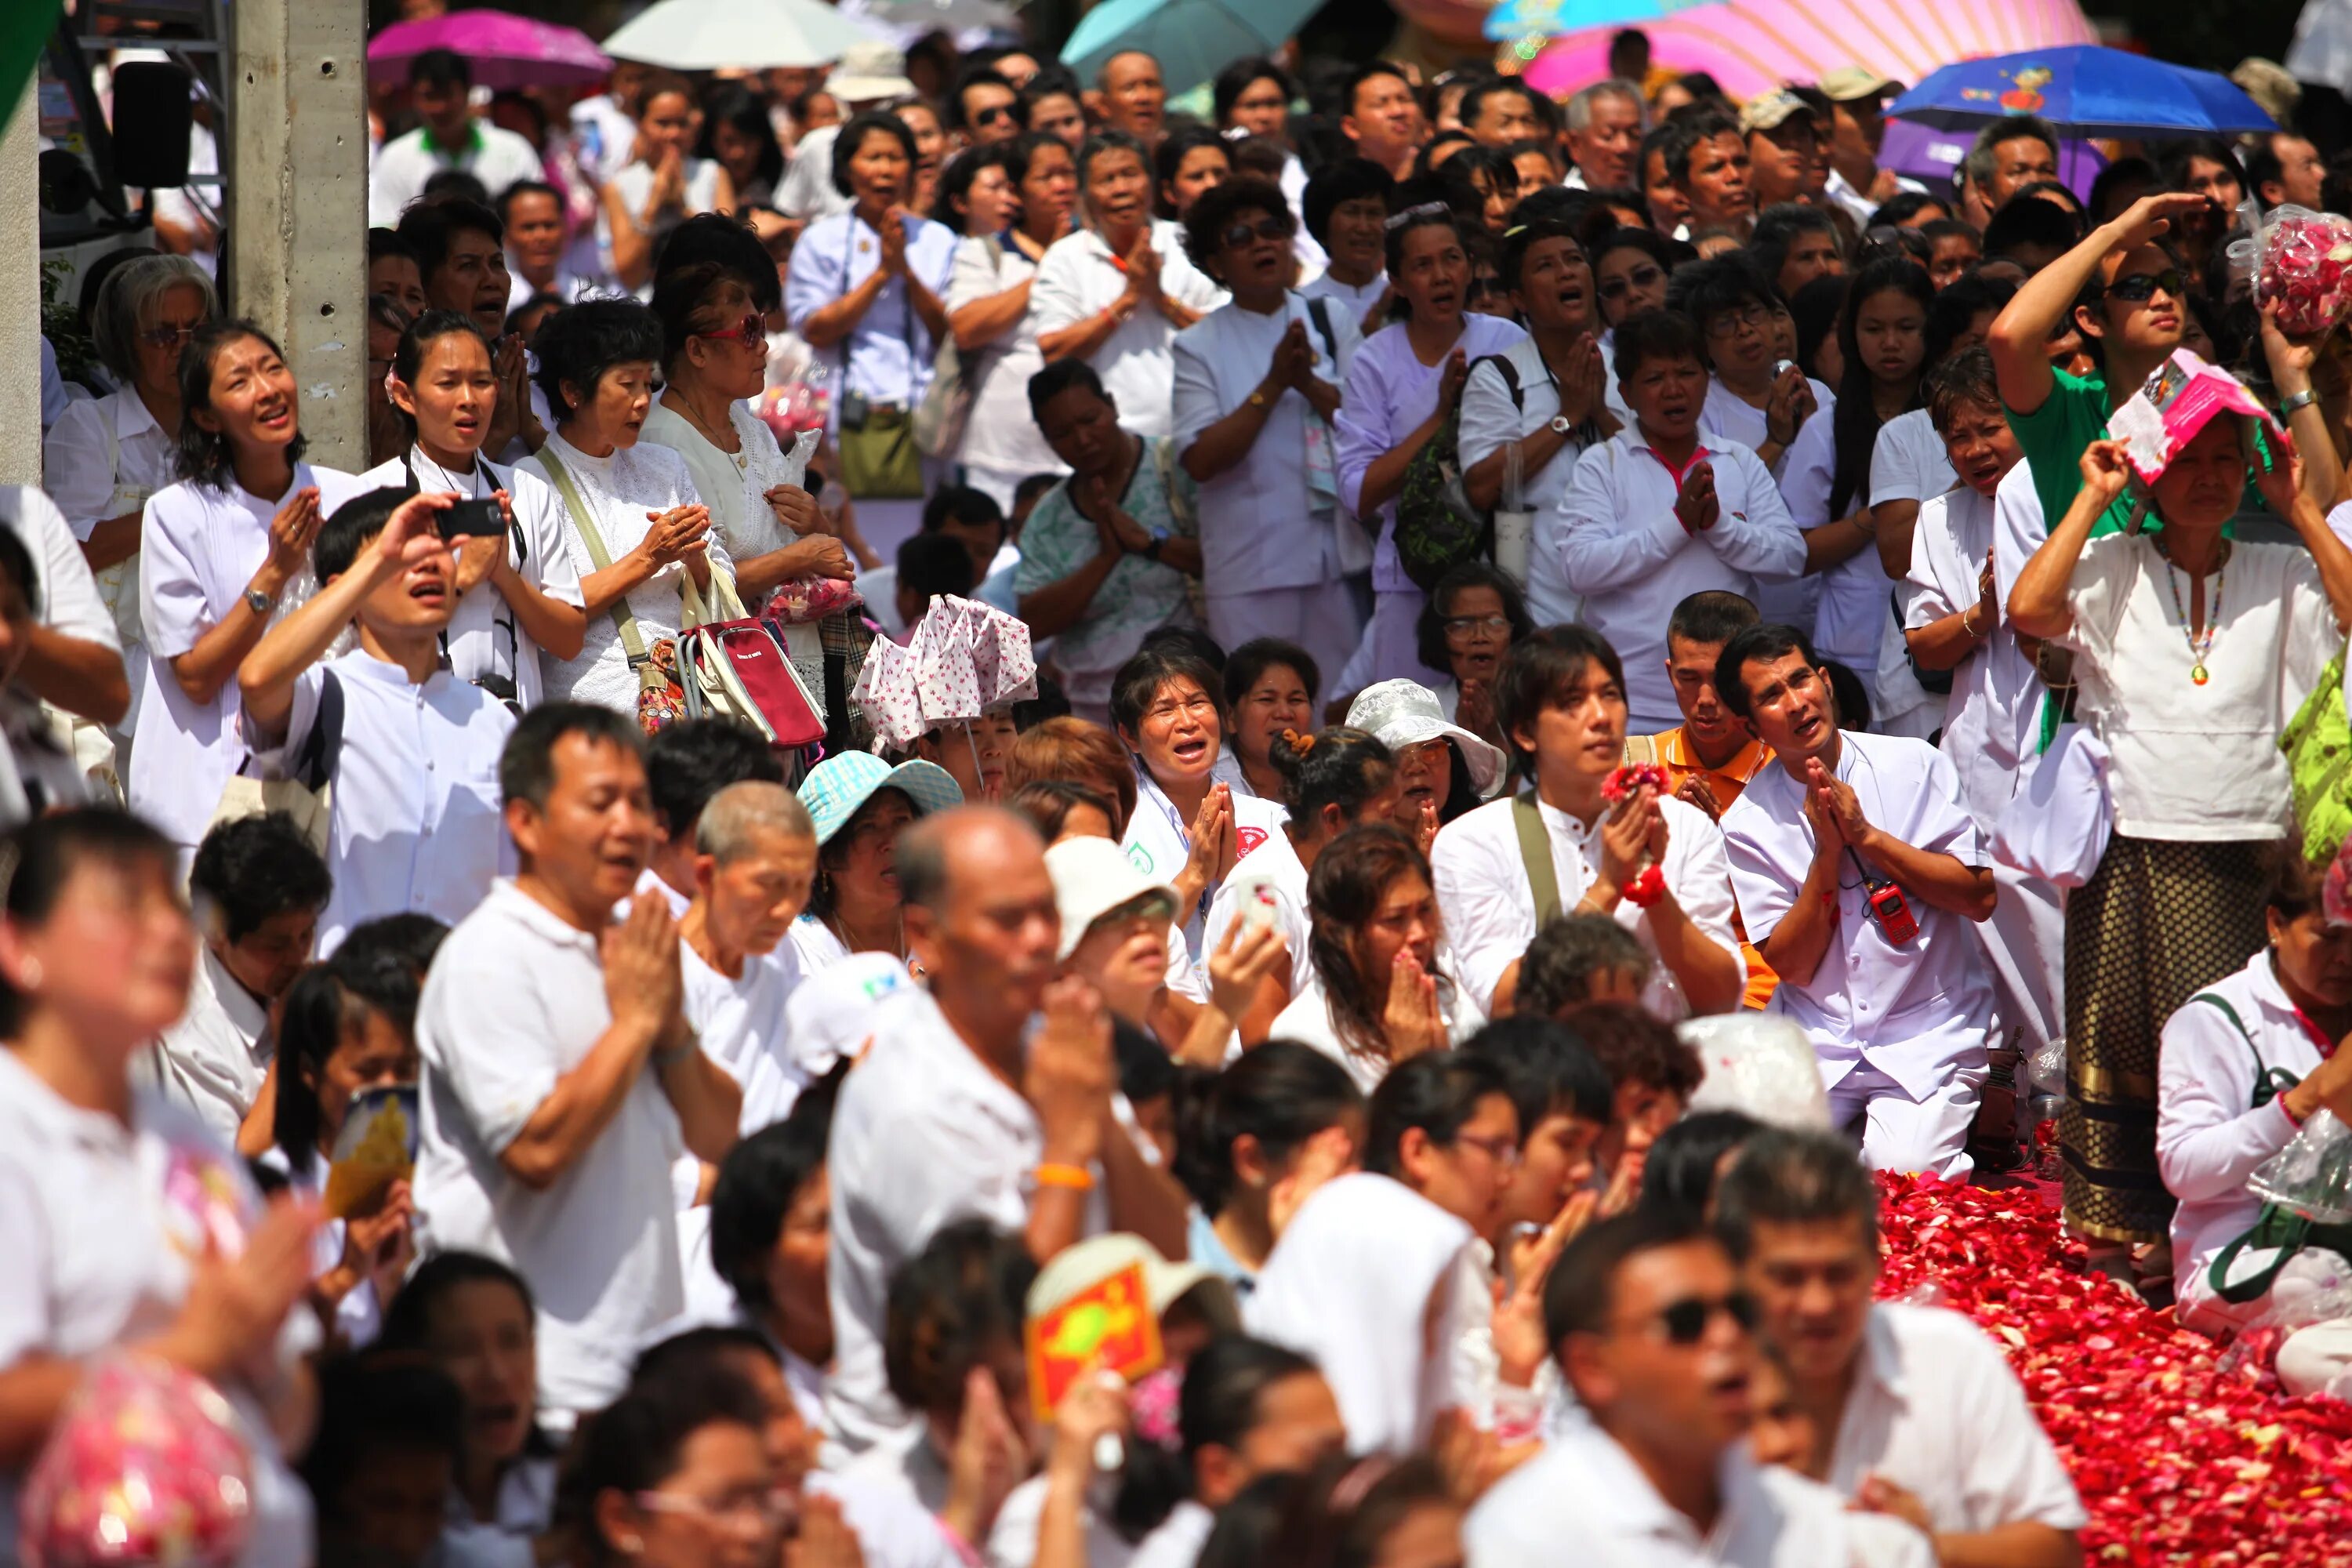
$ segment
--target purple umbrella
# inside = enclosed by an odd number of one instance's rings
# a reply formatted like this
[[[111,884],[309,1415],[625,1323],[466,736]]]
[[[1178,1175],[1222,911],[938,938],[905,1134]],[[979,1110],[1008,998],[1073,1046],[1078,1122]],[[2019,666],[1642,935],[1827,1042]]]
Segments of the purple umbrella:
[[[1882,165],[1928,183],[1931,190],[1941,189],[1940,182],[1957,183],[1960,163],[1974,142],[1975,130],[1943,130],[1903,120],[1886,120],[1885,140],[1877,159]],[[2060,162],[2060,179],[2080,196],[2086,196],[2091,184],[2107,162],[2090,141],[2062,140]]]
[[[430,49],[446,48],[468,58],[476,85],[496,89],[538,86],[589,85],[604,80],[613,63],[583,31],[495,10],[475,9],[393,25],[375,35],[365,50],[370,75],[380,80],[401,79],[413,57]]]

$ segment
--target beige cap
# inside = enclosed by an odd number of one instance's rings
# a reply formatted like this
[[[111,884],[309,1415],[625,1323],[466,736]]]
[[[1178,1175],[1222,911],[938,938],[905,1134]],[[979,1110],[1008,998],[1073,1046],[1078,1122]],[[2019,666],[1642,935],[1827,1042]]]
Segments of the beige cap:
[[[1749,100],[1742,108],[1738,122],[1742,136],[1761,131],[1769,132],[1794,119],[1810,115],[1809,106],[1794,94],[1784,89],[1776,89]]]
[[[860,104],[914,96],[919,89],[906,75],[904,53],[887,41],[875,41],[850,47],[824,80],[824,90],[845,104]]]
[[[1848,102],[1898,94],[1903,90],[1903,84],[1862,66],[1851,65],[1834,68],[1822,76],[1818,84],[1820,90],[1834,102]]]
[[[1057,958],[1066,960],[1097,920],[1147,894],[1160,893],[1168,900],[1172,920],[1178,897],[1173,889],[1139,870],[1118,843],[1104,837],[1076,837],[1060,841],[1047,848],[1045,858],[1055,886],[1061,929]]]

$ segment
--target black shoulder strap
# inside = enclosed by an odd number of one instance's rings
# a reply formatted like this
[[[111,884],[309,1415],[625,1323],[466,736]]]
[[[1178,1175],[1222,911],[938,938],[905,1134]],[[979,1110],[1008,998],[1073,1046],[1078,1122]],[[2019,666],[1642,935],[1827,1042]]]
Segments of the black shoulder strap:
[[[1307,300],[1307,303],[1309,316],[1322,342],[1326,354],[1333,363],[1336,374],[1338,359],[1335,336],[1328,313],[1327,298],[1317,296]]]
[[[321,687],[312,725],[298,754],[292,774],[296,782],[315,792],[321,789],[331,780],[339,760],[344,722],[344,696],[337,675],[330,668],[321,670]]]
[[[1490,361],[1496,365],[1506,384],[1517,411],[1524,412],[1524,395],[1516,367],[1507,354],[1490,355]]]

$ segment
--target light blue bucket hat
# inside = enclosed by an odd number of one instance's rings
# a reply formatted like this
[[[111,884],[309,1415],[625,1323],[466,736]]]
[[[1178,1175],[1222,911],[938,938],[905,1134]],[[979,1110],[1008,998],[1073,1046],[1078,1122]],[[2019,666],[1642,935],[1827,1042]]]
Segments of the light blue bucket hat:
[[[869,752],[853,751],[838,753],[819,763],[803,781],[796,794],[813,819],[818,845],[827,843],[882,787],[898,788],[908,797],[919,816],[961,805],[963,796],[954,778],[936,763],[913,759],[894,767]]]

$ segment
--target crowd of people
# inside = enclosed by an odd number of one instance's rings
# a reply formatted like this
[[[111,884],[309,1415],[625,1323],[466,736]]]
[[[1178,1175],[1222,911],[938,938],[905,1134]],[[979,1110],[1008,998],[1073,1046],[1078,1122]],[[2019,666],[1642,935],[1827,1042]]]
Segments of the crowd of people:
[[[1998,1342],[1952,1311],[1879,1302],[1879,1171],[2023,1180],[2044,1124],[2085,1257],[2215,1339],[2273,1329],[2286,1390],[2352,1399],[2351,1237],[2284,1224],[2250,1182],[2316,1115],[2352,1115],[2352,930],[2329,913],[2352,577],[2352,327],[2290,334],[2226,258],[2242,205],[2352,207],[2352,178],[2294,133],[2115,146],[2085,194],[2059,183],[2060,136],[2031,115],[1994,121],[1941,190],[1879,165],[1890,81],[1858,66],[1736,103],[1626,32],[1600,79],[1558,103],[1511,76],[1290,58],[1242,59],[1185,96],[1139,50],[1082,80],[1024,46],[862,45],[828,70],[680,76],[623,61],[596,95],[476,90],[467,59],[428,51],[372,107],[366,463],[307,460],[303,392],[267,333],[223,309],[204,233],[175,227],[90,266],[79,291],[93,353],[48,391],[44,486],[0,490],[1,819],[12,824],[0,957],[0,1541],[47,1529],[24,1485],[96,1363],[128,1349],[216,1384],[252,1460],[244,1563],[805,1568],[1515,1568],[1574,1550],[1591,1563],[2069,1568],[2087,1515]],[[1029,680],[963,717],[886,725],[864,670],[937,659],[977,626]],[[793,744],[712,702],[702,626],[770,627],[824,737]],[[1156,1367],[1047,1380],[1043,1335],[1132,1269]],[[2152,376],[2204,363],[2265,410],[2209,419],[2151,461],[2108,424]],[[1794,1049],[1805,1115],[1710,1078],[1694,1041],[1727,1019]],[[415,1152],[356,1200],[343,1173],[390,1110]]]

